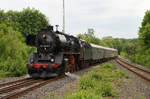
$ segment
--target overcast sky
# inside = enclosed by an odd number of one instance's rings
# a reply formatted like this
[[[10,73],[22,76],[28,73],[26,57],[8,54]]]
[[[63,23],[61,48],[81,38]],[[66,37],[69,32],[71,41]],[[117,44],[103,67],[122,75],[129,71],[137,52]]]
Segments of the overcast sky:
[[[150,5],[150,0],[65,0],[66,4],[66,32],[69,33],[73,35],[77,35],[79,33],[86,33],[88,28],[93,28],[95,31],[95,35],[100,38],[107,36],[110,36],[122,38],[137,38],[138,36],[138,30],[140,26],[145,12],[150,8],[149,3]],[[1,0],[0,4],[0,8],[6,11],[11,10],[15,10],[20,11],[24,8],[31,7],[35,8],[39,10],[46,15],[50,22],[50,24],[54,25],[59,24],[60,26],[59,30],[62,30],[62,17],[63,13],[62,6],[62,1],[64,0],[5,0]]]

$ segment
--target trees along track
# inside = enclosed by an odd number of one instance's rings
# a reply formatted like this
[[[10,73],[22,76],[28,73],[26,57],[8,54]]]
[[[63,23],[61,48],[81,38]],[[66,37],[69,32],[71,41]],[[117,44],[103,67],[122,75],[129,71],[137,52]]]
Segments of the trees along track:
[[[145,80],[149,82],[150,84],[150,71],[141,67],[137,66],[136,64],[132,64],[125,61],[120,58],[118,58],[114,60],[119,64],[133,73]]]
[[[55,78],[52,78],[47,80],[37,79],[31,79],[27,78],[11,82],[0,84],[0,99],[14,99],[24,95],[25,94],[29,93],[29,92],[41,87],[47,84],[57,80],[65,77],[65,75],[60,76]]]

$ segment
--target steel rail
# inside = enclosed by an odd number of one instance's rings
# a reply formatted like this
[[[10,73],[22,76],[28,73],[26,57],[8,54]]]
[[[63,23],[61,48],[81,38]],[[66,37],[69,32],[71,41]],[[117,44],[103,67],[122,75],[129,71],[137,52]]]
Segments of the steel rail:
[[[25,81],[29,80],[31,78],[25,78],[23,79],[22,79],[10,82],[2,83],[0,83],[0,88],[6,86],[19,83]]]
[[[149,75],[150,75],[149,73],[145,72],[146,71],[133,65],[129,65],[129,63],[127,64],[126,62],[122,61],[119,60],[121,59],[119,59],[115,60],[115,61],[122,66],[135,74],[140,77],[144,79],[149,82],[150,82],[150,78],[149,78],[138,72],[130,68],[134,68],[139,70],[143,72],[148,74]],[[150,77],[150,76],[149,76],[149,77]]]
[[[137,64],[133,64],[126,61],[121,60],[123,59],[118,58],[119,60],[120,61],[126,64],[138,69],[143,71],[149,74],[150,74],[150,71],[147,70],[139,67],[137,66],[135,65]]]
[[[11,92],[11,91],[16,90],[22,88],[26,86],[29,86],[34,84],[40,81],[38,80],[31,80],[27,82],[21,82],[21,83],[10,86],[2,88],[1,90],[0,88],[0,94]]]

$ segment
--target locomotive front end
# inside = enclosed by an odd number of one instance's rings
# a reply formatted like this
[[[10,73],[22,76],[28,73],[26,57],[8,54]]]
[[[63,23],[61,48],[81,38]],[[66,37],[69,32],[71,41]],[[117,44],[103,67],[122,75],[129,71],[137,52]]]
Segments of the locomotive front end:
[[[38,33],[35,39],[35,45],[37,48],[37,53],[31,53],[29,61],[27,67],[28,67],[28,71],[29,75],[33,78],[47,78],[54,77],[58,75],[57,70],[60,65],[61,67],[61,64],[63,56],[60,54],[59,53],[60,48],[59,47],[59,39],[55,33],[55,32],[48,30],[42,30],[42,31]]]

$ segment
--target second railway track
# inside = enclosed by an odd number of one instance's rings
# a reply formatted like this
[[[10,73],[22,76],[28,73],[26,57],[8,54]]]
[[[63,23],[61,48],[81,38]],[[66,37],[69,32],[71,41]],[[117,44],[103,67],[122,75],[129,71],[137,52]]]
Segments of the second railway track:
[[[132,64],[123,60],[119,58],[115,59],[115,61],[119,64],[133,73],[145,80],[149,82],[150,84],[150,71],[142,68],[134,64]]]
[[[29,78],[25,78],[23,79],[22,79],[15,81],[3,83],[0,83],[0,88],[3,87],[15,84],[23,82],[29,80]]]

